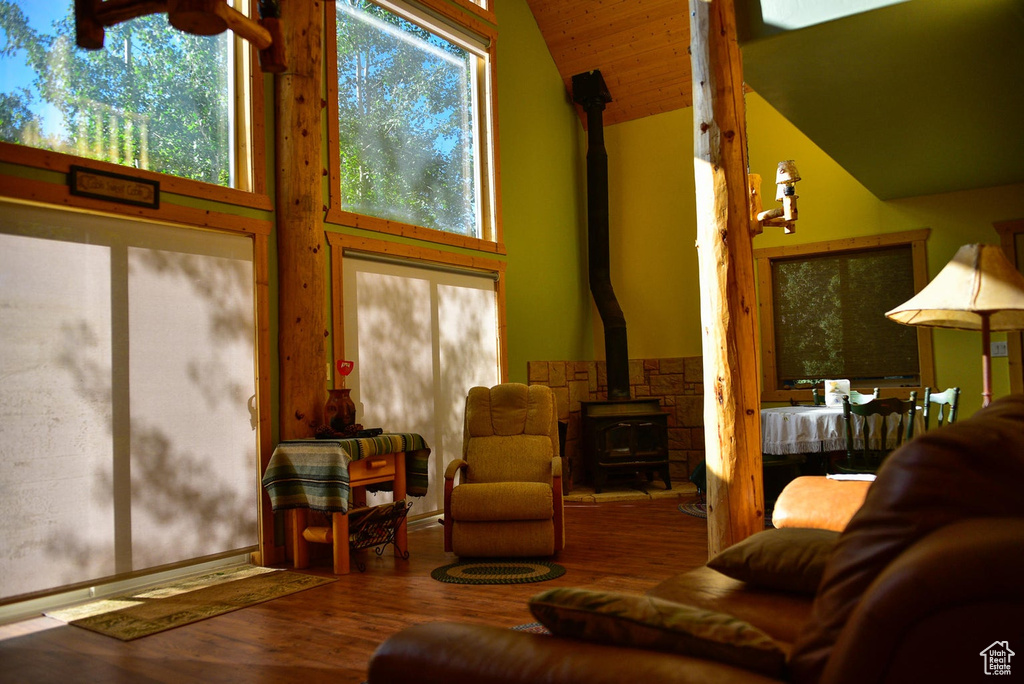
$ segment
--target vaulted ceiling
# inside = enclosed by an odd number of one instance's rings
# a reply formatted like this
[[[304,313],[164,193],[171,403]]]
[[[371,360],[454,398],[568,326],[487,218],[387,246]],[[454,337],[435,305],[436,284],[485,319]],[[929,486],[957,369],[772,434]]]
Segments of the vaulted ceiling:
[[[889,199],[1024,182],[1024,0],[785,0],[736,0],[746,83],[879,198]],[[688,3],[682,0],[527,0],[567,89],[573,74],[600,69],[613,99],[603,114],[607,125],[691,106]]]

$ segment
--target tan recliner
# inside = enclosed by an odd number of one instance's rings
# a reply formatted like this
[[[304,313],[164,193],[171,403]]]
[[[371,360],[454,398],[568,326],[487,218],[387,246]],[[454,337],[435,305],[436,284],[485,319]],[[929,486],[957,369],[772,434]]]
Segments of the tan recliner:
[[[490,388],[474,387],[468,393],[465,413],[463,458],[452,461],[446,469],[444,512],[445,549],[463,557],[526,557],[551,556],[564,547],[563,507],[557,417],[554,395],[549,387],[507,383]],[[456,485],[456,476],[460,473],[460,482]]]

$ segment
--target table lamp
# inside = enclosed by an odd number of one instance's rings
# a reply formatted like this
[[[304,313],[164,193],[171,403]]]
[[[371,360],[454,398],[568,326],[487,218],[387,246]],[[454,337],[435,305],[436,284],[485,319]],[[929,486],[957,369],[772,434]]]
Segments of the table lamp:
[[[885,314],[889,319],[908,325],[969,330],[980,330],[982,334],[983,406],[988,406],[991,400],[991,377],[990,332],[1014,331],[1024,329],[1024,277],[1012,264],[998,245],[970,244],[960,247],[952,259],[927,286],[909,300]]]

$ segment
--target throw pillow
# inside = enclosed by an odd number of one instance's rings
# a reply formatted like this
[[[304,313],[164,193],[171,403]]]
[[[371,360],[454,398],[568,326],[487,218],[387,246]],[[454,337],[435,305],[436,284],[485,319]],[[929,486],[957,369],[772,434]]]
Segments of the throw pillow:
[[[759,532],[724,550],[708,562],[708,566],[728,576],[755,586],[814,595],[821,580],[825,566],[835,546],[839,533],[831,530],[800,528],[780,528]]]
[[[573,588],[557,588],[537,594],[528,602],[532,614],[555,635],[619,646],[651,649],[713,660],[772,676],[781,676],[786,656],[768,635],[748,623],[726,614],[646,596]]]

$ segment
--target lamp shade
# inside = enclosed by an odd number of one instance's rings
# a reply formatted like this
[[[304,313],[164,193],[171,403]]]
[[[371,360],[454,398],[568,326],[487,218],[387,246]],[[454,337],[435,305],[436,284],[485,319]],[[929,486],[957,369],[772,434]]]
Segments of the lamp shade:
[[[989,331],[1011,331],[1024,329],[1024,275],[1017,271],[998,245],[970,244],[961,247],[950,261],[927,286],[909,300],[884,314],[890,319],[907,325],[972,330],[983,330],[985,317]]]

